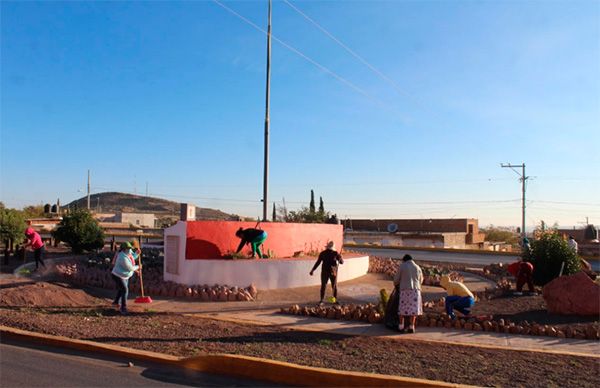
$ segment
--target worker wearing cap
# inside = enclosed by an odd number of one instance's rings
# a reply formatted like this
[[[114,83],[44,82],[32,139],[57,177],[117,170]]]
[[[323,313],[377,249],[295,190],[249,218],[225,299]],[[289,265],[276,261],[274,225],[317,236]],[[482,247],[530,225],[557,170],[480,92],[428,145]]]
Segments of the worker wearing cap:
[[[445,299],[445,306],[446,312],[453,320],[455,317],[454,310],[461,312],[464,316],[469,316],[472,308],[475,302],[474,296],[468,288],[461,282],[451,281],[448,275],[443,275],[440,281],[440,285],[447,291],[448,295]]]
[[[111,274],[117,288],[117,294],[112,304],[118,306],[120,301],[120,310],[121,314],[127,314],[127,306],[126,306],[128,295],[128,284],[129,280],[133,275],[135,271],[138,271],[139,267],[132,262],[133,258],[130,253],[131,245],[129,242],[125,242],[120,245],[120,250],[118,254]]]
[[[326,249],[320,253],[318,258],[309,274],[312,276],[317,267],[322,264],[321,275],[321,284],[319,305],[322,305],[325,294],[326,286],[329,280],[331,283],[333,295],[332,301],[336,304],[339,304],[337,300],[337,277],[338,263],[343,264],[342,256],[335,250],[335,243],[331,241],[326,244]]]
[[[30,245],[34,253],[35,263],[37,271],[40,263],[44,268],[46,267],[43,261],[42,257],[45,252],[45,247],[41,237],[33,228],[29,227],[25,229],[25,235],[28,240],[28,242],[22,246],[24,250]]]

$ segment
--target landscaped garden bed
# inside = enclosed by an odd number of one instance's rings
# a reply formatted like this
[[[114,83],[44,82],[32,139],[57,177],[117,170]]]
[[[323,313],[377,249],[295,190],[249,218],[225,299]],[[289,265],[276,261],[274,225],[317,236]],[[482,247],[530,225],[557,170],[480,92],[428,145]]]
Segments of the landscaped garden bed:
[[[257,295],[257,289],[252,284],[245,288],[223,285],[184,285],[169,281],[164,281],[162,255],[158,250],[144,250],[142,254],[143,260],[142,272],[145,295],[156,296],[188,298],[204,302],[243,301],[254,301]],[[110,273],[110,265],[114,252],[104,252],[87,258],[62,262],[56,265],[56,274],[64,281],[80,287],[88,286],[114,290],[116,287]],[[135,275],[130,279],[129,290],[136,293],[141,293],[141,284],[139,276]]]
[[[423,302],[425,313],[417,319],[417,326],[426,327],[443,327],[449,329],[479,331],[564,338],[600,340],[600,324],[596,316],[581,316],[549,314],[546,310],[544,298],[540,295],[515,296],[511,291],[515,287],[505,266],[498,264],[492,264],[482,268],[481,272],[472,270],[468,272],[476,273],[496,282],[495,287],[481,292],[474,292],[477,300],[472,312],[472,317],[452,319],[444,312],[444,299]],[[379,304],[337,305],[328,306],[294,305],[280,309],[280,313],[331,319],[361,321],[372,323],[383,323],[387,297],[382,289]],[[453,280],[462,281],[462,276],[457,271],[467,272],[465,266],[441,264],[421,264],[424,276],[424,285],[438,286],[441,275],[449,275]],[[370,257],[369,272],[387,274],[391,280],[398,269],[399,260],[379,257]]]
[[[517,386],[540,387],[557,386],[596,387],[600,363],[598,358],[469,347],[459,345],[439,344],[411,340],[406,335],[400,340],[387,338],[348,336],[327,333],[290,330],[274,326],[270,327],[219,321],[186,315],[157,313],[134,306],[130,316],[121,316],[111,308],[0,308],[0,324],[26,330],[78,339],[88,340],[185,357],[213,353],[238,354],[294,363],[308,366],[404,376],[483,386]]]

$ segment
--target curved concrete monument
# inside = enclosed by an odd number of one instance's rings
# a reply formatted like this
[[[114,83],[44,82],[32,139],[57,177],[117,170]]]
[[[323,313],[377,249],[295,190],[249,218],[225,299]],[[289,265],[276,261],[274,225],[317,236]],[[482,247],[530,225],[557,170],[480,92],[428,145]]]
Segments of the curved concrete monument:
[[[189,285],[216,284],[244,287],[253,284],[259,289],[271,289],[301,287],[320,284],[320,275],[308,276],[317,257],[293,257],[300,255],[322,251],[328,241],[334,241],[337,247],[341,247],[343,242],[343,230],[341,225],[286,223],[261,223],[260,228],[267,232],[268,237],[261,249],[265,252],[270,252],[274,258],[264,259],[228,259],[223,257],[236,251],[240,241],[234,233],[240,228],[253,228],[257,224],[253,222],[219,221],[180,221],[172,227],[165,229],[165,246],[164,279]],[[366,274],[368,270],[368,256],[352,255],[344,255],[344,264],[339,267],[338,282],[349,280]],[[250,249],[246,247],[240,252],[249,255]]]

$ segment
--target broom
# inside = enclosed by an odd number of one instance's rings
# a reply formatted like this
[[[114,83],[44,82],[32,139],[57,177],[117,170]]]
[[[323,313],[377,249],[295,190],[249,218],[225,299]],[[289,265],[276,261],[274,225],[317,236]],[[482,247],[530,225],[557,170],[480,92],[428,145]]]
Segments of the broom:
[[[144,290],[142,272],[142,257],[140,245],[138,240],[134,238],[133,245],[134,249],[139,249],[139,267],[140,285],[142,297],[137,297],[134,301],[134,303],[152,303],[152,300],[150,296],[144,296]]]

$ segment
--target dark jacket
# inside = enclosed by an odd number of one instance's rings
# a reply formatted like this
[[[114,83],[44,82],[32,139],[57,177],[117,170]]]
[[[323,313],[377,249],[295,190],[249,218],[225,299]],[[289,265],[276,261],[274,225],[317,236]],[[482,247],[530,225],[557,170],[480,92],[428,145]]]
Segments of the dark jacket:
[[[338,261],[340,265],[344,263],[341,255],[337,251],[329,249],[326,249],[320,253],[318,259],[315,264],[311,271],[312,273],[322,262],[322,272],[330,273],[336,271],[338,266]]]
[[[250,243],[258,237],[262,235],[265,231],[258,229],[249,228],[247,229],[242,230],[240,238],[241,238],[241,241],[236,252],[240,252],[244,245]]]

